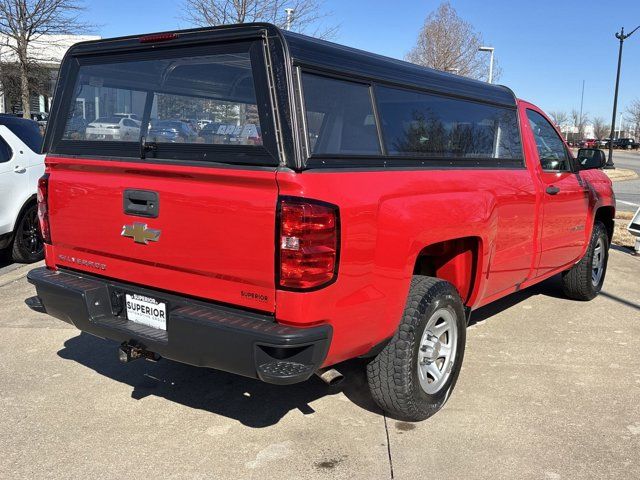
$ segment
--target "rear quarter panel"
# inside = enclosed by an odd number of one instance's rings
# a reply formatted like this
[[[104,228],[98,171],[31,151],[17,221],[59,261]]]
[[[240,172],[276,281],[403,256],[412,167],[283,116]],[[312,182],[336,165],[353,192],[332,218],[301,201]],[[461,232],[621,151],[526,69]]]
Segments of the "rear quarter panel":
[[[516,284],[516,278],[527,276],[531,265],[533,243],[531,223],[518,226],[518,218],[535,211],[535,193],[529,171],[523,168],[515,170],[460,170],[308,171],[296,174],[289,171],[280,171],[277,178],[281,195],[302,196],[334,203],[339,206],[341,221],[341,246],[339,270],[336,282],[318,291],[303,293],[277,290],[276,316],[280,322],[303,326],[324,323],[333,325],[334,336],[326,364],[331,364],[366,353],[376,344],[393,335],[402,314],[417,256],[425,246],[446,240],[463,237],[478,237],[479,244],[477,276],[466,304],[473,305],[498,287],[493,277],[488,281],[489,259],[494,256],[498,238],[501,245],[504,266],[511,262],[509,271],[494,275],[498,282]]]

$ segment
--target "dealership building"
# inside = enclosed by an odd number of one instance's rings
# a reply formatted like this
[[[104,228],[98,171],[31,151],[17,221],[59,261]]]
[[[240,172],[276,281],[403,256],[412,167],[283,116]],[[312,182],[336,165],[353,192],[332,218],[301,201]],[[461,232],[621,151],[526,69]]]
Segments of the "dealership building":
[[[84,41],[99,39],[99,36],[79,35],[43,35],[30,43],[28,54],[32,61],[45,69],[44,73],[46,78],[41,92],[32,93],[30,101],[30,112],[49,112],[54,89],[58,74],[60,64],[66,52],[73,44]],[[3,85],[0,83],[0,113],[14,113],[22,110],[22,104],[20,96],[10,92],[3,91]],[[15,44],[13,40],[6,37],[0,36],[0,71],[5,66],[16,63],[16,54],[8,45]]]

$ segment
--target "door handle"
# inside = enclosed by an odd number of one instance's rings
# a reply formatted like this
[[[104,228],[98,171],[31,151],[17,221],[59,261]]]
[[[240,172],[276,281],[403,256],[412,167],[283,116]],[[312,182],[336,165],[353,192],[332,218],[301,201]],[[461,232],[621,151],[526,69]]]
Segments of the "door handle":
[[[13,170],[14,170],[15,173],[24,173],[26,172],[26,168],[18,165],[16,165]]]
[[[546,193],[550,195],[555,195],[560,192],[560,188],[552,185],[546,188]]]
[[[128,215],[139,216],[144,217],[157,218],[159,213],[159,196],[157,192],[152,191],[128,189],[124,191],[123,198],[123,203],[124,213]]]

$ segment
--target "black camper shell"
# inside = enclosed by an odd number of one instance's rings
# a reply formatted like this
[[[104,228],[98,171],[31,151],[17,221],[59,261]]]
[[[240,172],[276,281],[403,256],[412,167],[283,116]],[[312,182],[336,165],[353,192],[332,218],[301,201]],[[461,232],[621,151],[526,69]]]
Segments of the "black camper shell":
[[[370,86],[372,97],[376,86],[392,86],[489,105],[515,111],[516,99],[512,91],[506,87],[487,83],[439,71],[284,30],[267,23],[254,23],[131,36],[78,43],[69,49],[62,63],[53,106],[43,149],[51,155],[82,156],[127,160],[116,141],[98,148],[90,142],[61,142],[62,131],[70,113],[70,97],[74,88],[74,76],[81,62],[99,62],[100,58],[119,59],[132,54],[149,55],[162,49],[196,48],[205,51],[218,45],[252,41],[251,53],[261,67],[254,73],[256,84],[265,85],[258,98],[262,105],[264,151],[252,149],[240,152],[237,162],[247,167],[284,167],[299,171],[317,167],[382,168],[408,167],[431,168],[444,164],[453,165],[456,159],[432,162],[424,158],[391,158],[383,145],[377,155],[341,155],[317,156],[310,153],[304,123],[305,116],[301,76],[305,72],[362,83]],[[482,163],[489,168],[524,168],[522,158],[502,160],[496,158]],[[135,161],[156,162],[173,162],[176,158],[162,158],[151,153],[140,155]],[[204,155],[203,159],[194,160],[193,164],[212,163],[217,163],[214,155]],[[457,159],[462,167],[471,166],[477,159]],[[378,130],[384,128],[377,117]]]

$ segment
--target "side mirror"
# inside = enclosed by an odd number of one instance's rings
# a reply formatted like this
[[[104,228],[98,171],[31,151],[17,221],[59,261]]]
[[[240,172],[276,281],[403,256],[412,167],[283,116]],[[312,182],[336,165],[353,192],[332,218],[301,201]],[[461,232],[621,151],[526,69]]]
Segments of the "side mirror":
[[[577,164],[580,170],[598,169],[603,168],[606,164],[607,160],[604,151],[599,149],[579,149],[577,155]]]

